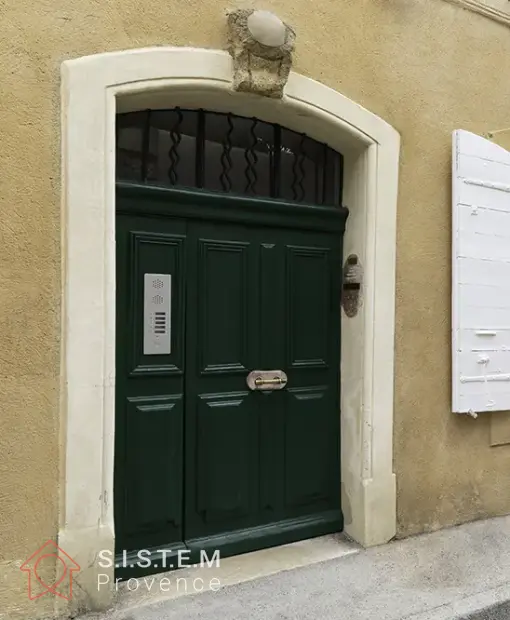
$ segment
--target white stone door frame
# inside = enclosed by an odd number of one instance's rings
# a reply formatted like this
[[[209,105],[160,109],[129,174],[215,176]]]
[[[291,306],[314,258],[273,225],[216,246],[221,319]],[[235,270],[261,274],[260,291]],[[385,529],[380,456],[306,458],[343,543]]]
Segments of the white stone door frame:
[[[393,470],[393,415],[396,215],[400,139],[398,133],[384,121],[336,91],[292,72],[282,102],[231,91],[232,68],[230,56],[222,51],[187,48],[159,47],[92,55],[62,63],[62,107],[63,355],[63,406],[64,434],[62,502],[59,543],[82,567],[76,581],[88,607],[106,604],[111,595],[98,593],[96,573],[112,573],[113,569],[97,568],[97,553],[102,549],[114,550],[113,490],[115,397],[115,120],[116,111],[183,106],[254,116],[307,134],[345,155],[345,203],[350,210],[344,244],[345,254],[357,253],[364,268],[363,305],[355,318],[342,317],[341,379],[342,499],[346,533],[366,547],[389,541],[396,532],[396,488]]]

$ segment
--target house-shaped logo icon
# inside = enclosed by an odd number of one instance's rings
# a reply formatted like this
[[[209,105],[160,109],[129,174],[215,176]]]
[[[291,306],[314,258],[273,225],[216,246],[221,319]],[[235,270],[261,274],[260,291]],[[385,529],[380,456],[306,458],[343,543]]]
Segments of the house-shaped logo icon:
[[[28,596],[31,601],[39,598],[47,593],[49,593],[67,600],[72,600],[73,572],[80,571],[80,566],[62,549],[52,540],[48,540],[25,561],[20,568],[24,572],[28,573]],[[55,558],[56,570],[52,581],[46,577],[43,562],[48,558]]]

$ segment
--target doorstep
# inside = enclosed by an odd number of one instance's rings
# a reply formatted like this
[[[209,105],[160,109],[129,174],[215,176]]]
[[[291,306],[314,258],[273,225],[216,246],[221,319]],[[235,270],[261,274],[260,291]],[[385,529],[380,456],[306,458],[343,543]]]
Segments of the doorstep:
[[[115,614],[141,606],[157,604],[187,595],[203,593],[253,580],[273,575],[277,573],[353,555],[360,552],[362,548],[340,533],[327,535],[226,558],[219,561],[219,565],[208,566],[186,567],[171,571],[124,581],[119,581],[116,585],[116,601],[114,609]]]
[[[174,580],[177,575],[188,576],[188,589],[168,588],[169,592],[128,592],[128,582],[119,585],[119,597],[116,608],[105,614],[93,616],[95,620],[201,620],[205,617],[219,617],[223,620],[314,620],[321,617],[336,620],[507,620],[506,616],[497,615],[497,608],[510,600],[510,517],[501,517],[471,523],[397,541],[368,549],[361,549],[341,536],[328,536],[225,559],[219,568],[182,569],[157,578]],[[200,576],[205,580],[217,577],[221,584],[220,590],[195,594],[191,582]]]

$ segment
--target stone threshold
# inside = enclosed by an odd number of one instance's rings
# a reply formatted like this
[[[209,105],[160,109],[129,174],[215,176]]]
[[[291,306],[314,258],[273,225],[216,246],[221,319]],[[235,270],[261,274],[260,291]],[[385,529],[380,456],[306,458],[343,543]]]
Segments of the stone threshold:
[[[343,534],[339,533],[317,537],[297,542],[221,559],[218,565],[210,566],[185,567],[171,571],[116,583],[115,606],[110,612],[112,619],[123,613],[148,605],[155,605],[188,595],[216,591],[225,587],[245,582],[318,563],[349,556],[360,552],[362,548]]]

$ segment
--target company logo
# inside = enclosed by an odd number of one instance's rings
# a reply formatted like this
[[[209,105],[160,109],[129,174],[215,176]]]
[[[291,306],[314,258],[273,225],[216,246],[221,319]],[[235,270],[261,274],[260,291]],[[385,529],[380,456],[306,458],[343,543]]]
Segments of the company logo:
[[[49,540],[38,549],[21,565],[20,569],[24,572],[28,573],[28,597],[31,601],[37,599],[49,593],[67,600],[72,600],[73,578],[73,573],[80,570],[80,566],[62,549],[53,541]],[[54,558],[56,567],[54,583],[48,582],[44,577],[44,561],[48,558]]]

